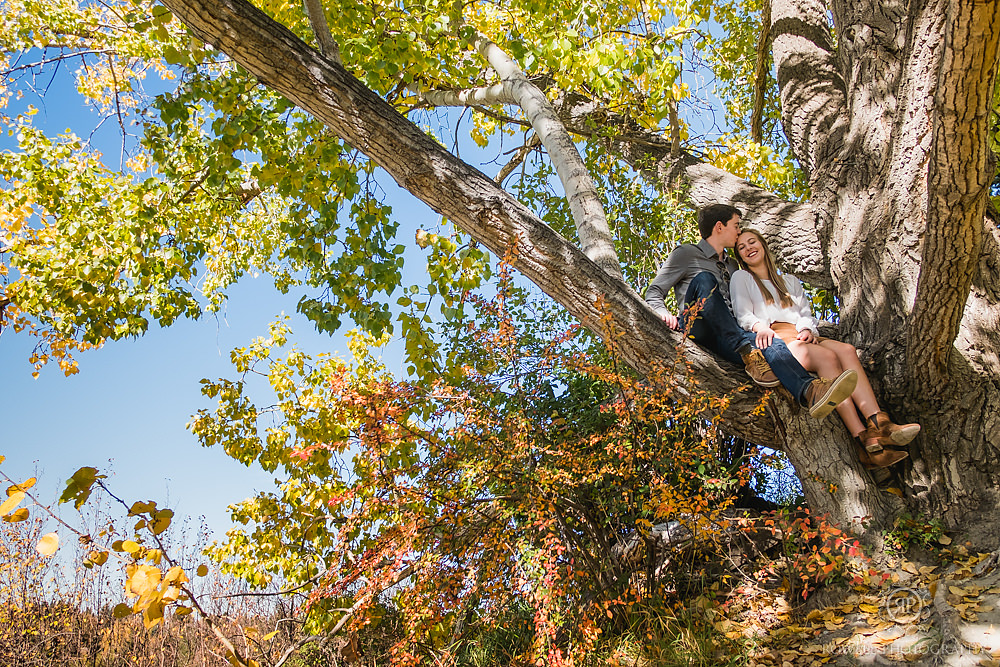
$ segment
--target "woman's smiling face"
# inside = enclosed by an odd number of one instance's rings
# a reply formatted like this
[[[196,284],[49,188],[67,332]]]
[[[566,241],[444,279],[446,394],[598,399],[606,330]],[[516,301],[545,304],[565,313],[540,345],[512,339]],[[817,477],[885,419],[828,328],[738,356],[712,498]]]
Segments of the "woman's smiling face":
[[[763,263],[765,259],[765,253],[764,248],[755,233],[750,232],[743,232],[738,238],[735,247],[736,251],[746,264],[751,267],[755,267]]]

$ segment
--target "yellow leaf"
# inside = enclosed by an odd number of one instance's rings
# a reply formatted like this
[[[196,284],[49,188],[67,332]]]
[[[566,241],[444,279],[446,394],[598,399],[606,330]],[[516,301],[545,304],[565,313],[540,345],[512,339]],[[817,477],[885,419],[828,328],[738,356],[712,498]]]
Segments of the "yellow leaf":
[[[42,537],[36,545],[36,551],[43,556],[50,556],[54,554],[58,548],[59,542],[59,538],[56,532],[50,532]]]
[[[269,633],[262,638],[263,641],[268,641],[272,639],[278,634],[278,630]]]
[[[5,515],[9,513],[23,501],[25,494],[20,491],[16,491],[7,498],[0,506],[0,515]]]
[[[859,609],[864,612],[872,614],[877,614],[879,611],[878,607],[874,605],[867,603],[859,605]]]
[[[170,586],[163,594],[162,598],[164,602],[169,603],[176,602],[180,595],[181,591],[178,587],[174,586]]]
[[[156,535],[163,533],[170,525],[173,514],[172,510],[167,509],[157,512],[154,519],[150,525],[150,530]]]
[[[139,544],[132,540],[126,540],[121,544],[122,550],[127,552],[134,557],[135,555],[141,548]]]
[[[193,610],[189,607],[177,607],[174,613],[178,616],[185,616],[191,614]]]
[[[133,611],[132,607],[124,603],[120,603],[115,606],[112,613],[114,618],[118,619],[125,618],[132,615]]]
[[[90,552],[88,557],[95,565],[100,566],[104,564],[108,560],[109,554],[107,551],[95,551]]]
[[[7,522],[12,523],[23,521],[27,519],[29,515],[29,512],[27,508],[20,508],[11,514],[7,516],[3,516],[3,521]]]
[[[165,581],[173,585],[177,585],[185,583],[189,581],[183,570],[180,566],[173,566],[168,571],[164,577]]]
[[[929,584],[928,589],[929,594],[932,598],[936,595],[936,591],[939,583],[936,579]]]
[[[164,603],[157,601],[147,607],[146,608],[143,613],[143,623],[147,630],[153,627],[163,620],[163,615]]]
[[[951,544],[952,543],[952,539],[945,535],[940,536],[937,541],[942,545],[946,546]]]
[[[206,576],[208,573],[208,568],[204,563],[198,566],[196,572],[197,576],[202,577]]]
[[[147,565],[142,565],[138,569],[130,578],[128,584],[133,594],[142,596],[157,588],[160,582],[161,571],[155,567]]]
[[[913,563],[908,561],[904,561],[902,568],[904,571],[913,574],[917,574],[920,572],[917,568]]]
[[[36,482],[36,478],[30,478],[20,484],[13,484],[6,489],[6,495],[9,497],[18,492],[22,492],[34,486]]]
[[[156,507],[155,502],[151,501],[144,502],[136,501],[131,507],[129,511],[129,515],[132,516],[155,511]]]
[[[903,497],[903,493],[902,490],[896,487],[889,487],[884,490],[888,493],[899,496],[899,497]]]

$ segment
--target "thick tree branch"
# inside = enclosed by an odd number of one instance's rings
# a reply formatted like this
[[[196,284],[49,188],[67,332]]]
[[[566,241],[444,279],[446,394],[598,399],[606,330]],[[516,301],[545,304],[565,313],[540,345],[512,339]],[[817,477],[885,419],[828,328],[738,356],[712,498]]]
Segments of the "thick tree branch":
[[[830,165],[840,151],[847,126],[844,83],[836,63],[824,3],[820,0],[771,0],[771,33],[773,53],[781,99],[784,129],[793,151],[803,168],[810,174],[817,168]]]
[[[953,0],[948,4],[944,49],[935,97],[934,131],[928,185],[927,223],[913,315],[909,324],[908,364],[921,385],[929,389],[946,383],[953,347],[979,261],[985,234],[985,203],[992,172],[987,169],[993,88],[996,75],[1000,37],[1000,3]]]
[[[618,156],[635,169],[667,191],[683,188],[692,202],[699,206],[717,202],[731,203],[745,212],[745,225],[755,227],[767,238],[783,270],[792,272],[813,286],[827,288],[832,286],[827,258],[818,236],[816,213],[810,204],[787,201],[768,191],[675,147],[673,141],[639,126],[625,118],[601,108],[593,101],[578,95],[567,95],[555,102],[561,117],[570,131],[603,142],[609,152]]]
[[[686,357],[698,377],[700,391],[706,388],[723,395],[745,385],[744,376],[731,367],[723,369],[712,357],[667,328],[632,289],[604,271],[483,174],[452,155],[348,73],[307,46],[292,33],[243,0],[166,0],[164,4],[202,40],[218,47],[268,85],[308,111],[386,170],[398,183],[499,256],[509,256],[514,267],[565,308],[591,330],[614,341],[623,361],[642,373],[649,373],[661,359],[670,359],[678,343],[686,345]],[[725,418],[733,432],[759,444],[775,446],[775,427],[768,419],[749,415],[760,396],[743,392],[735,394]],[[678,369],[678,380],[686,383],[686,373]]]
[[[827,288],[832,286],[828,264],[817,235],[815,212],[809,204],[787,201],[726,171],[713,166],[680,149],[676,136],[666,139],[598,106],[594,101],[580,95],[563,95],[556,103],[555,108],[567,129],[578,135],[601,141],[609,150],[666,191],[685,188],[690,199],[699,206],[717,202],[732,203],[744,211],[746,224],[755,227],[765,236],[777,256],[782,269],[794,273],[813,286]],[[434,91],[421,93],[424,100],[434,105],[449,106],[504,103],[506,93],[498,86],[460,91]]]

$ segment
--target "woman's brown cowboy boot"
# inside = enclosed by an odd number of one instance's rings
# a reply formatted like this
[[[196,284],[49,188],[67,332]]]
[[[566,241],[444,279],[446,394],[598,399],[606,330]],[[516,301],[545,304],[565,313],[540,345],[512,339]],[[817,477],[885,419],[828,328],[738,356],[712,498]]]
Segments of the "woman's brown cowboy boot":
[[[866,424],[868,428],[865,433],[872,430],[877,430],[880,436],[890,440],[889,445],[904,446],[913,440],[921,430],[920,424],[913,423],[900,425],[893,423],[886,412],[881,411],[869,417]],[[866,443],[867,451],[879,451],[870,449]]]
[[[874,470],[891,466],[903,460],[908,457],[907,451],[893,450],[885,450],[879,453],[871,454],[861,449],[859,452],[859,459],[863,466],[867,470]]]
[[[895,446],[896,443],[887,435],[882,435],[882,431],[875,426],[869,425],[866,429],[857,436],[865,450],[869,453],[877,453],[882,451],[886,445]]]

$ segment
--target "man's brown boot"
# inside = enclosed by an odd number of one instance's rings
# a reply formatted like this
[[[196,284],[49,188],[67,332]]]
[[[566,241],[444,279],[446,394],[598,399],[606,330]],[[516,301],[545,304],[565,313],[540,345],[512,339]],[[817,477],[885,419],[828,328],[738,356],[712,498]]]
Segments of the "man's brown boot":
[[[810,415],[817,419],[823,419],[833,411],[836,406],[850,396],[855,389],[858,377],[856,371],[849,369],[844,371],[836,379],[822,378],[814,380],[807,389],[805,398]]]
[[[747,373],[756,384],[765,387],[774,387],[780,385],[780,382],[767,362],[761,350],[753,348],[748,352],[740,355],[745,365],[745,369]]]
[[[899,425],[893,423],[886,412],[881,411],[867,418],[867,424],[868,430],[878,430],[881,436],[890,439],[892,444],[899,446],[905,446],[915,438],[921,429],[919,424],[914,423]]]
[[[885,450],[879,453],[871,454],[863,450],[859,450],[859,459],[863,466],[867,470],[875,470],[888,467],[897,463],[908,457],[908,452],[899,450]]]

